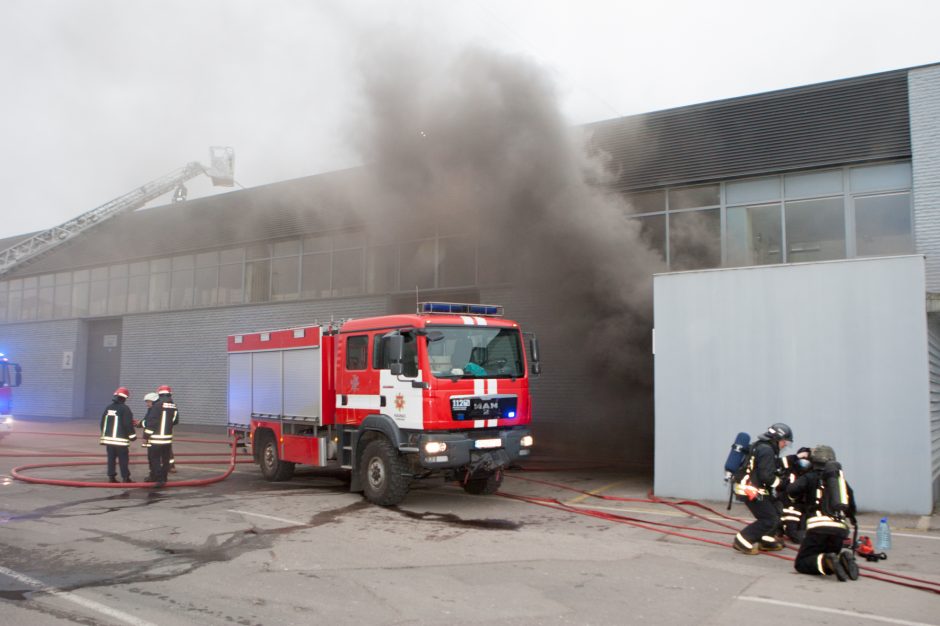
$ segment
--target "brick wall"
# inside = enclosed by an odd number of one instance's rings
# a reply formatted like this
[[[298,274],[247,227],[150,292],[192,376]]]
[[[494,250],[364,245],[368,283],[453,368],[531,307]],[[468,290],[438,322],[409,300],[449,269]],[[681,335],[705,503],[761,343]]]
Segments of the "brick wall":
[[[916,248],[917,252],[926,255],[927,285],[928,292],[940,292],[940,66],[933,66],[911,70],[908,76],[911,126],[914,212]]]
[[[123,327],[123,350],[121,356],[121,381],[133,391],[131,406],[136,415],[144,410],[143,395],[162,384],[171,385],[184,423],[223,425],[227,423],[227,335],[292,327],[345,318],[385,314],[386,300],[383,296],[310,302],[300,302],[125,316]]]
[[[81,415],[83,409],[84,395],[85,332],[83,322],[74,320],[8,324],[0,326],[0,351],[6,354],[10,360],[20,364],[23,371],[23,382],[21,387],[13,389],[13,416],[50,417],[68,419]],[[72,352],[72,368],[63,368],[63,352]]]

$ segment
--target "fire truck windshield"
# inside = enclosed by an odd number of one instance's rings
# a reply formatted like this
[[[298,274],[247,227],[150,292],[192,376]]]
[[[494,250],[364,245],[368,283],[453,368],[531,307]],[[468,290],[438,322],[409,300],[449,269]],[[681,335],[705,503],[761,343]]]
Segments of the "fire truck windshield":
[[[434,326],[434,330],[440,332],[442,337],[427,344],[430,367],[433,375],[438,378],[488,378],[497,377],[514,378],[523,377],[524,371],[520,335],[517,329],[474,326],[445,327]]]

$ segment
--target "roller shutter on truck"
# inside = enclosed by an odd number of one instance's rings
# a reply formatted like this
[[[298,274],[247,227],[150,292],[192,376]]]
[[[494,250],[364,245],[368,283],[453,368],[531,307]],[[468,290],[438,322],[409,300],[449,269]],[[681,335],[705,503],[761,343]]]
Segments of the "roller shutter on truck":
[[[230,425],[247,429],[253,414],[257,416],[298,418],[321,424],[322,411],[321,330],[319,326],[269,332],[229,336],[229,375],[228,420]]]

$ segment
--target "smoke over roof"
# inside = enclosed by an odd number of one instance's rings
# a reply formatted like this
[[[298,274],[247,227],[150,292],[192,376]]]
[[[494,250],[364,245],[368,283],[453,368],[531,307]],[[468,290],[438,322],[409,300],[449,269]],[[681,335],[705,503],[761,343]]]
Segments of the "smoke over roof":
[[[595,440],[582,442],[587,446],[630,438],[634,453],[648,459],[651,446],[651,360],[649,346],[652,306],[652,273],[664,269],[662,257],[640,242],[638,222],[626,219],[623,200],[603,188],[610,175],[602,154],[589,154],[585,136],[563,120],[555,88],[546,73],[529,61],[481,49],[468,49],[450,56],[429,58],[398,42],[383,40],[362,55],[365,120],[358,123],[354,141],[372,173],[371,220],[387,218],[473,223],[480,239],[480,265],[496,260],[510,283],[539,308],[552,313],[537,316],[552,319],[551,327],[538,328],[546,371],[541,386],[573,377],[583,381],[569,407],[560,407],[582,431],[592,430]]]

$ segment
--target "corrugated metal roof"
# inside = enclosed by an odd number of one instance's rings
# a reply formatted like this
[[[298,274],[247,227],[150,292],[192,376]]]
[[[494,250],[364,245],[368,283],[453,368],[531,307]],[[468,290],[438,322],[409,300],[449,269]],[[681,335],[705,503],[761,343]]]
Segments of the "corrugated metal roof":
[[[9,273],[8,278],[87,266],[169,255],[176,253],[208,249],[247,242],[272,239],[341,228],[363,223],[362,207],[354,206],[356,182],[363,174],[363,170],[346,170],[322,175],[302,178],[199,199],[141,210],[117,216],[44,256]]]
[[[911,156],[907,81],[907,69],[889,72],[638,115],[586,125],[594,146],[610,154],[620,173],[614,187],[619,190],[638,189],[754,175],[764,173]]]
[[[586,125],[595,146],[609,153],[620,175],[614,185],[615,190],[639,189],[883,159],[911,156],[906,69],[621,118]],[[358,168],[287,181],[186,202],[141,210],[114,218],[42,258],[10,273],[8,277],[27,275],[219,247],[345,227],[364,222],[361,190],[368,181],[368,168]],[[10,246],[27,235],[7,239]]]

